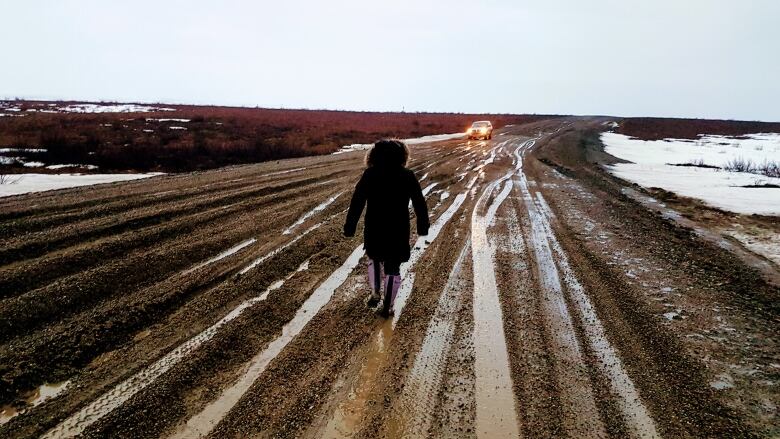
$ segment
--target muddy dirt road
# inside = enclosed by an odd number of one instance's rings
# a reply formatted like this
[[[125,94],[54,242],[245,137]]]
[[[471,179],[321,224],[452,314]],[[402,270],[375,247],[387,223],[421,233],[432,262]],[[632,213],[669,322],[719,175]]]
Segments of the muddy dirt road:
[[[4,404],[0,427],[1,437],[125,437],[129,438],[336,437],[756,437],[780,435],[778,288],[769,275],[749,265],[738,255],[649,208],[621,182],[602,171],[580,140],[601,118],[560,119],[504,128],[490,141],[451,141],[413,146],[411,165],[424,189],[433,224],[427,237],[415,237],[411,260],[402,267],[403,280],[393,319],[383,320],[366,309],[365,259],[360,240],[342,238],[340,232],[351,191],[361,171],[363,152],[269,163],[11,198],[0,200],[0,400]]]

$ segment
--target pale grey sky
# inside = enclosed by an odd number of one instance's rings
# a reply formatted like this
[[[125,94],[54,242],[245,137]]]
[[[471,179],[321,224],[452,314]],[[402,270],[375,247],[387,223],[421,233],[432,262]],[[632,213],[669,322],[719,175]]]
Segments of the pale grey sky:
[[[218,104],[269,107],[346,109],[352,110],[489,112],[679,116],[780,121],[780,0],[664,0],[630,1],[608,0],[492,0],[473,2],[458,0],[331,1],[313,0],[261,1],[141,0],[0,0],[0,23],[4,40],[0,68],[0,97]]]

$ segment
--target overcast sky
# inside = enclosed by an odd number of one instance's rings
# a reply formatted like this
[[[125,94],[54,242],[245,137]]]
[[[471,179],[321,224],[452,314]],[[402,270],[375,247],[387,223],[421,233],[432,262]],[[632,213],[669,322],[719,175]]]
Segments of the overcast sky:
[[[780,121],[780,0],[492,0],[471,2],[456,0],[350,0],[218,1],[0,0],[3,47],[0,57],[0,97],[216,104],[270,107],[347,109],[354,110],[488,112],[678,116]]]

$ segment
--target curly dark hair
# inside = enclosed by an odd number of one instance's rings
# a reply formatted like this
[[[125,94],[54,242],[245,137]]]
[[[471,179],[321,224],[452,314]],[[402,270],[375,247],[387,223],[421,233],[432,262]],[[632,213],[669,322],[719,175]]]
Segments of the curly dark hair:
[[[399,140],[393,139],[385,139],[377,141],[367,154],[365,161],[367,167],[405,167],[407,163],[409,155],[408,149],[405,143]]]

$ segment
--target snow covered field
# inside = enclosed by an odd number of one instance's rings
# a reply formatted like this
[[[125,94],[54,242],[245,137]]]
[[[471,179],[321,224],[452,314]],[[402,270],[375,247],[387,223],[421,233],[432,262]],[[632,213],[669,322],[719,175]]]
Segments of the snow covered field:
[[[143,173],[141,174],[88,174],[84,175],[78,174],[17,174],[4,176],[7,180],[4,184],[0,184],[0,197],[28,193],[90,185],[138,179],[161,175],[163,173]]]
[[[721,136],[703,135],[697,140],[671,139],[656,141],[645,141],[606,131],[600,136],[607,153],[632,163],[613,164],[610,168],[614,175],[645,187],[658,187],[685,196],[699,199],[712,206],[726,210],[746,214],[780,215],[780,188],[764,187],[744,187],[754,185],[780,185],[780,179],[754,173],[729,171],[722,169],[673,165],[694,163],[723,168],[736,161],[749,161],[758,166],[767,163],[780,163],[780,134],[770,133],[752,134],[738,138]]]

